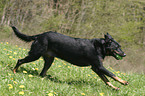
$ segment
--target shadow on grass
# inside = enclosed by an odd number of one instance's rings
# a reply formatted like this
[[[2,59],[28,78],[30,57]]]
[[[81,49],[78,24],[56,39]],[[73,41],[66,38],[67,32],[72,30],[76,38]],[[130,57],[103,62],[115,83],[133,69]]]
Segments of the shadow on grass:
[[[101,86],[96,82],[90,81],[86,81],[81,79],[79,80],[69,80],[71,79],[65,80],[60,80],[56,77],[50,76],[52,75],[48,75],[45,77],[51,81],[58,83],[66,84],[71,85],[86,85],[97,86]],[[75,79],[75,78],[74,77],[74,79]]]
[[[79,80],[73,80],[67,79],[69,80],[65,79],[67,80],[59,80],[58,78],[51,75],[46,75],[45,77],[41,77],[38,72],[39,71],[27,69],[23,67],[20,67],[17,71],[17,73],[23,73],[23,71],[26,71],[28,75],[29,74],[30,74],[34,76],[40,76],[38,77],[49,79],[49,80],[54,82],[57,83],[65,84],[72,85],[82,86],[83,85],[91,85],[92,87],[95,86],[102,86],[100,85],[96,82],[90,81],[86,81],[81,79]],[[9,65],[10,70],[14,71],[13,70],[13,67],[10,67]]]

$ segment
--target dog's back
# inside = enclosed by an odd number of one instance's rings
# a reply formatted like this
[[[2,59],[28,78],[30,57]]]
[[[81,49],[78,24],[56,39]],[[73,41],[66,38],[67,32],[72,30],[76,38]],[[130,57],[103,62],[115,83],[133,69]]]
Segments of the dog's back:
[[[49,47],[47,49],[50,53],[50,51],[54,53],[55,57],[57,57],[65,60],[73,64],[85,66],[83,65],[90,65],[86,62],[90,62],[90,60],[89,59],[95,56],[96,56],[95,49],[93,43],[92,44],[91,40],[87,39],[74,38],[61,34],[60,34],[56,32],[46,32],[48,33],[41,34],[37,39],[41,44],[45,42],[47,44],[45,45]]]

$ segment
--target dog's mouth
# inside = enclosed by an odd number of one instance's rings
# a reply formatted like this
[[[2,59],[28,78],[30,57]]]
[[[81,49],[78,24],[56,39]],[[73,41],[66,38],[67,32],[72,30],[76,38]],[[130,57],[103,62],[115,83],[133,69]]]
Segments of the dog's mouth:
[[[118,60],[122,60],[123,58],[123,57],[117,54],[116,55],[116,59]]]
[[[125,58],[126,54],[122,53],[121,53],[115,50],[114,53],[114,57],[118,60],[122,60],[124,56]]]

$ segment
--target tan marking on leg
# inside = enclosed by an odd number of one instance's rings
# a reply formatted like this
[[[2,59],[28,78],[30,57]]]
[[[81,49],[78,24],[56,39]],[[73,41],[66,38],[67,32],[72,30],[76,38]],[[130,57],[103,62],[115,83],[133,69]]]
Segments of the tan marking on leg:
[[[114,89],[117,90],[119,90],[119,88],[114,86],[109,82],[107,82],[105,83]]]
[[[16,73],[16,69],[13,69],[13,73]]]
[[[116,77],[113,76],[114,79],[119,82],[123,84],[124,85],[128,85],[128,82],[121,79],[122,78]]]
[[[15,68],[14,67],[13,72],[16,73],[16,70],[19,68]]]

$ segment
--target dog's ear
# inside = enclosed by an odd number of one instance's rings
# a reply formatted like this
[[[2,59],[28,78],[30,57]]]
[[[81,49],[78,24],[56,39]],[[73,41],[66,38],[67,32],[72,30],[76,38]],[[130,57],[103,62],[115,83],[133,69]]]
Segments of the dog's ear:
[[[108,37],[109,33],[105,34],[104,33],[105,41],[106,42],[110,41],[109,40],[109,35]]]
[[[110,35],[108,32],[107,35]]]
[[[110,34],[108,33],[106,34],[104,34],[105,40],[105,42],[109,42],[112,38]]]

